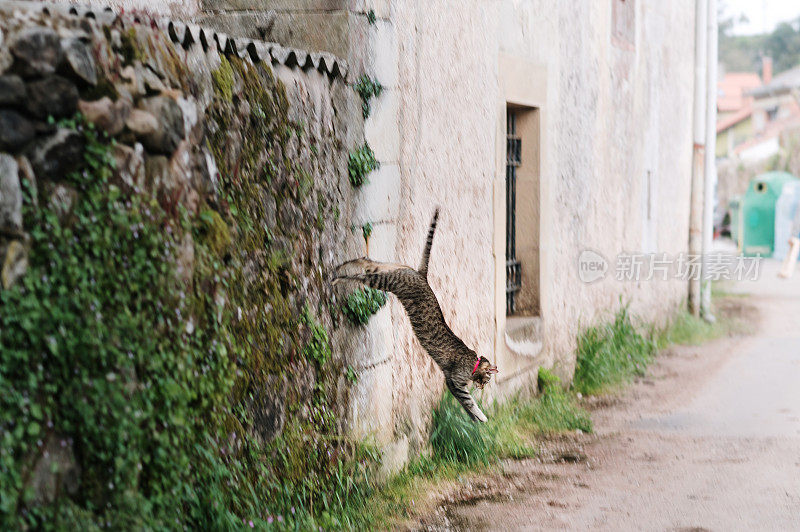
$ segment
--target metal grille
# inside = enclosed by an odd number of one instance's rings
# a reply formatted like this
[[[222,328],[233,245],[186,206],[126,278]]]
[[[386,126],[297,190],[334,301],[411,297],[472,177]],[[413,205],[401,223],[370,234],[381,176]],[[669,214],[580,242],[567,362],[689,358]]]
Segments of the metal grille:
[[[521,140],[516,135],[516,114],[511,110],[507,110],[507,148],[506,177],[506,265],[506,282],[507,314],[513,314],[515,310],[515,299],[521,287],[521,264],[516,258],[516,186],[517,170],[521,162]]]

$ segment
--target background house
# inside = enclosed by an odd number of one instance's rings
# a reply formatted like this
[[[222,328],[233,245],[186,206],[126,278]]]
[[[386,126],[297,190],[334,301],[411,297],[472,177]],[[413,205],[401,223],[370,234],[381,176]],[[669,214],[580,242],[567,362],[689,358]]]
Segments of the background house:
[[[754,135],[752,118],[753,112],[753,96],[748,93],[763,84],[758,74],[750,72],[730,72],[724,74],[723,78],[718,83],[718,111],[716,157],[723,157],[730,156],[737,145],[749,139]],[[768,77],[772,74],[767,71]]]

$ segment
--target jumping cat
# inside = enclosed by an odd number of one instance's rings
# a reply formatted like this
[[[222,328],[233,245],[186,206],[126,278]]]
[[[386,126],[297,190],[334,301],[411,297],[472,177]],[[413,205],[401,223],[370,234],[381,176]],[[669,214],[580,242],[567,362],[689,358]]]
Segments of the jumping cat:
[[[371,288],[391,292],[399,299],[406,311],[415,334],[423,347],[443,371],[448,389],[474,421],[487,422],[486,417],[467,390],[467,386],[471,380],[481,390],[499,370],[485,357],[480,357],[452,332],[445,320],[437,299],[427,280],[428,266],[433,239],[437,224],[439,212],[437,207],[431,222],[419,270],[404,265],[376,262],[364,257],[346,262],[337,267],[334,283],[347,279],[358,281]]]

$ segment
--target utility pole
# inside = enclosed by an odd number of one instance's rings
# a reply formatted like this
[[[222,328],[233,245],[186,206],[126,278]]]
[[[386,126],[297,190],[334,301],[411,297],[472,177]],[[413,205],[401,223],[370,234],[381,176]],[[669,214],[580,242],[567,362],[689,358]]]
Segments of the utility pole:
[[[708,258],[711,252],[713,241],[713,235],[714,207],[717,181],[716,154],[717,91],[718,39],[717,0],[707,0],[708,4],[707,31],[707,71],[706,143],[705,164],[702,251],[702,281],[700,307],[700,314],[707,321],[711,322],[716,321],[711,311],[711,282],[708,273]]]
[[[707,89],[706,77],[707,73],[707,30],[708,0],[696,0],[695,21],[695,56],[693,122],[693,158],[691,190],[688,251],[691,257],[699,256],[702,251],[702,237],[705,141],[706,133],[705,121],[706,117]],[[700,279],[695,279],[690,275],[688,292],[689,298],[689,310],[694,316],[699,316],[700,310]]]

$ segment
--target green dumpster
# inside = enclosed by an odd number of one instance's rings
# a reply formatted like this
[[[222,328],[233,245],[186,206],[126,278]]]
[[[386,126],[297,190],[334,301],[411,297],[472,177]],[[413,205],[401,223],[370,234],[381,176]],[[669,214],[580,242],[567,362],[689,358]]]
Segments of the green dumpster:
[[[760,255],[771,258],[774,248],[775,206],[777,201],[781,194],[784,185],[788,182],[798,180],[793,175],[786,172],[769,172],[757,176],[751,181],[744,197],[741,212],[742,219],[740,223],[742,234],[738,235],[741,239],[743,253],[747,256]]]

